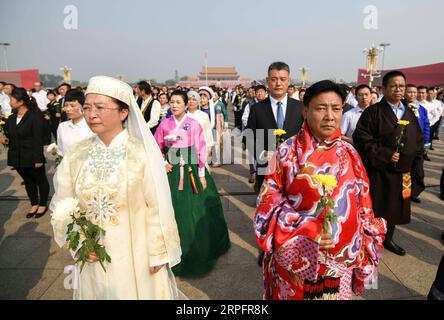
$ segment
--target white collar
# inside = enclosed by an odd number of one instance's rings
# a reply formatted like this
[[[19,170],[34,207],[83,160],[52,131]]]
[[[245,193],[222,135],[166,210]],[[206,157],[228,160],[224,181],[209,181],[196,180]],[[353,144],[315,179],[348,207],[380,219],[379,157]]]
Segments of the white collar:
[[[83,119],[81,120],[76,124],[74,124],[72,120],[69,120],[68,125],[69,123],[69,126],[73,128],[76,127],[84,127],[86,125],[86,121],[85,118],[81,118]]]
[[[102,140],[97,136],[97,139],[102,146],[109,149],[119,145],[125,141],[129,136],[129,134],[126,128],[124,130],[115,136],[111,142],[108,147],[104,144]]]
[[[269,96],[272,106],[275,105],[277,106],[277,104],[279,101],[284,105],[282,106],[287,106],[288,96],[288,94],[286,94],[285,97],[280,100],[278,100],[274,99],[270,94]]]
[[[175,120],[176,128],[176,129],[179,128],[186,119],[187,117],[186,113],[180,121],[177,120],[175,116],[173,116],[174,122]]]

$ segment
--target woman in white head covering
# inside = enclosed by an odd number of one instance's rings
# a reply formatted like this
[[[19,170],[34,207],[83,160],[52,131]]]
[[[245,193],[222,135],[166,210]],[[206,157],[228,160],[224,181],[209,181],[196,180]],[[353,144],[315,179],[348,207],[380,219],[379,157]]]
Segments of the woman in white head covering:
[[[188,97],[187,112],[188,117],[197,120],[200,124],[203,130],[204,135],[206,144],[208,159],[211,155],[211,151],[214,145],[213,135],[210,120],[207,114],[199,109],[200,101],[201,103],[201,98],[199,94],[195,91],[190,91],[186,93]]]
[[[166,174],[164,168],[162,155],[137,105],[130,86],[120,80],[102,76],[90,78],[83,109],[86,120],[91,129],[97,136],[74,145],[65,156],[54,177],[55,194],[51,203],[51,209],[55,208],[60,201],[69,198],[77,199],[82,210],[90,221],[102,227],[107,233],[100,239],[111,258],[111,263],[105,263],[106,273],[102,268],[95,253],[91,253],[82,271],[76,263],[74,279],[74,299],[173,299],[179,296],[171,268],[180,262],[181,248]],[[60,246],[64,245],[63,229],[53,217],[52,222],[56,240]],[[71,250],[72,255],[76,259],[76,252]]]

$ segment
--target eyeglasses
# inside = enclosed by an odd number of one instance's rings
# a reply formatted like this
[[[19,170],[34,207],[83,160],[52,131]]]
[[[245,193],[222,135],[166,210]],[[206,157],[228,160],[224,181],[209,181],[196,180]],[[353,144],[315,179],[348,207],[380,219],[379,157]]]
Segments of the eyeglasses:
[[[105,113],[107,109],[108,110],[117,110],[120,108],[109,108],[98,106],[100,107],[94,107],[86,106],[82,108],[82,109],[85,114],[90,114],[94,111],[95,114],[99,114],[100,115]]]

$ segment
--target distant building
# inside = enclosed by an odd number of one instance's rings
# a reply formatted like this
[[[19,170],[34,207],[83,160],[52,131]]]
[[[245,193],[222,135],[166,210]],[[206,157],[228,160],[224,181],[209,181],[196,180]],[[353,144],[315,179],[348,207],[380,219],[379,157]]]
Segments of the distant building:
[[[207,67],[209,68],[202,67],[201,71],[197,77],[191,77],[186,80],[180,81],[177,85],[184,87],[192,87],[196,88],[207,85],[210,86],[214,85],[218,87],[225,88],[233,88],[238,85],[243,85],[241,86],[247,87],[251,86],[251,79],[243,77],[241,78],[235,68],[236,67]]]

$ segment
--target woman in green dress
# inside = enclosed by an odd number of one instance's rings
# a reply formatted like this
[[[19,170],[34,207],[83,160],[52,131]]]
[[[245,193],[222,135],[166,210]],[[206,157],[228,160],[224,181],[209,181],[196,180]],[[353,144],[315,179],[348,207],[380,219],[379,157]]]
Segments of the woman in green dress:
[[[155,134],[155,138],[165,158],[172,199],[181,242],[182,254],[181,263],[173,268],[175,276],[190,277],[195,277],[203,275],[210,271],[215,265],[218,257],[227,252],[230,246],[227,226],[224,218],[222,204],[214,182],[205,166],[207,153],[204,134],[199,122],[186,115],[186,106],[188,102],[187,94],[182,91],[174,91],[171,96],[170,105],[173,116],[161,123]]]

